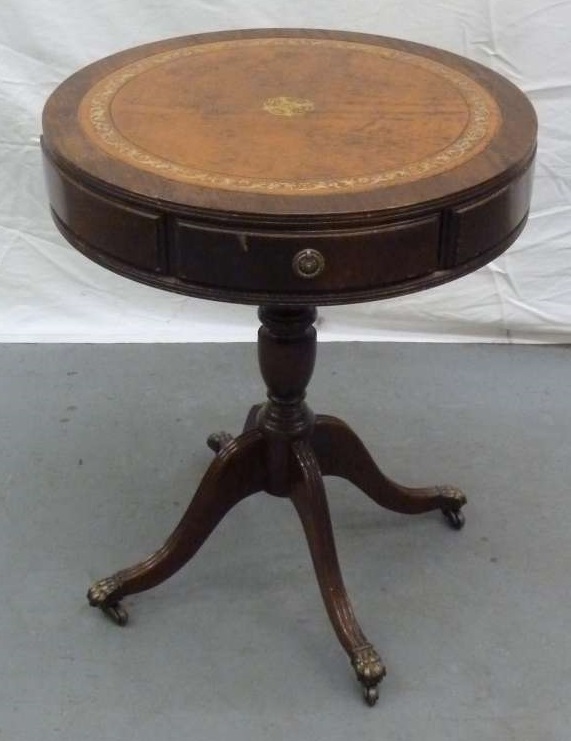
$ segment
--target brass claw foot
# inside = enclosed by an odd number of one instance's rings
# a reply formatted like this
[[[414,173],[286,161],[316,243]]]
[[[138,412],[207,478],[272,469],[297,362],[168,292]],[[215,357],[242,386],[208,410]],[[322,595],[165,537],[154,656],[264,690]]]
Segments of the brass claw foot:
[[[226,445],[234,439],[232,435],[226,432],[222,431],[221,432],[213,433],[208,437],[207,442],[208,447],[216,453],[220,452]]]
[[[111,576],[100,580],[94,583],[88,591],[87,596],[90,605],[99,609],[119,626],[123,626],[127,624],[128,620],[128,613],[117,598],[116,595],[120,588],[122,582],[115,576]]]
[[[465,523],[465,514],[461,511],[461,507],[465,505],[467,501],[466,497],[460,489],[452,486],[441,486],[437,488],[439,495],[443,498],[443,503],[441,507],[441,511],[449,524],[453,529],[459,530],[463,528]]]
[[[379,695],[378,686],[386,674],[386,669],[375,649],[370,644],[357,649],[352,658],[352,664],[358,680],[362,686],[364,699],[369,706],[373,706],[377,702]]]

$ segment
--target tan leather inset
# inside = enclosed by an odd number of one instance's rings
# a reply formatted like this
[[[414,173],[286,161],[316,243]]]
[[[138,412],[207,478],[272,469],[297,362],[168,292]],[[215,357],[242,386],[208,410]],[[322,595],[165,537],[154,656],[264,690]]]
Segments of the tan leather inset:
[[[472,79],[457,70],[423,56],[381,46],[331,39],[295,38],[251,38],[192,45],[149,56],[122,67],[98,82],[85,96],[80,107],[80,124],[90,140],[112,157],[173,180],[227,190],[285,194],[351,192],[414,181],[453,169],[481,152],[496,132],[502,118],[492,96]]]

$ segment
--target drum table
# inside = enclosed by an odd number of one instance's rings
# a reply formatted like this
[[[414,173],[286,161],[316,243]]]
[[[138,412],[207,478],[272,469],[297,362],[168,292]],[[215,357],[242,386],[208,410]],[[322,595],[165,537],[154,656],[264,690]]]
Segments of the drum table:
[[[212,434],[207,442],[216,454],[184,516],[164,545],[147,559],[91,585],[87,598],[122,626],[128,620],[120,598],[155,587],[182,567],[196,552],[231,507],[255,491],[290,498],[303,524],[327,613],[371,706],[386,670],[378,654],[360,629],[344,586],[338,562],[323,481],[329,474],[347,479],[383,507],[411,515],[440,509],[454,529],[463,526],[464,493],[452,486],[407,489],[384,476],[352,429],[336,417],[313,414],[304,400],[316,353],[315,307],[380,299],[425,289],[469,273],[502,253],[520,234],[528,214],[536,136],[536,117],[526,97],[507,80],[478,64],[441,50],[400,40],[354,33],[280,29],[221,32],[170,39],[124,51],[84,68],[57,87],[43,111],[43,149],[53,218],[65,238],[94,261],[131,279],[191,296],[260,306],[259,361],[269,398],[249,411],[242,435]]]

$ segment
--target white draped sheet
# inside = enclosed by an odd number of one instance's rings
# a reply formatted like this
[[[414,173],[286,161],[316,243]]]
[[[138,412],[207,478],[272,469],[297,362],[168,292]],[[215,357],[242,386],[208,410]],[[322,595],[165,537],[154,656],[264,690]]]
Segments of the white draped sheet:
[[[51,223],[43,181],[39,145],[41,111],[48,94],[71,73],[90,62],[125,48],[171,36],[235,28],[272,27],[308,27],[352,30],[399,37],[444,48],[483,63],[509,78],[530,96],[540,120],[539,148],[531,216],[527,227],[514,246],[493,263],[471,275],[430,291],[384,301],[320,309],[321,340],[350,340],[528,342],[571,342],[571,1],[514,0],[342,0],[254,0],[247,3],[228,0],[0,0],[0,342],[127,342],[254,341],[257,322],[255,308],[186,298],[137,284],[91,263],[67,244]]]

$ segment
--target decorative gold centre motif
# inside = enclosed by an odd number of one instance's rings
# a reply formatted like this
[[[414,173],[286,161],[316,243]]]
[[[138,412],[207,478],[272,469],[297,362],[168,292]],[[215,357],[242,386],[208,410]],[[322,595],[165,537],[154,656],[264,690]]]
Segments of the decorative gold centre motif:
[[[311,100],[295,98],[284,96],[268,98],[262,106],[265,111],[274,115],[290,117],[303,115],[315,109],[315,106]]]

